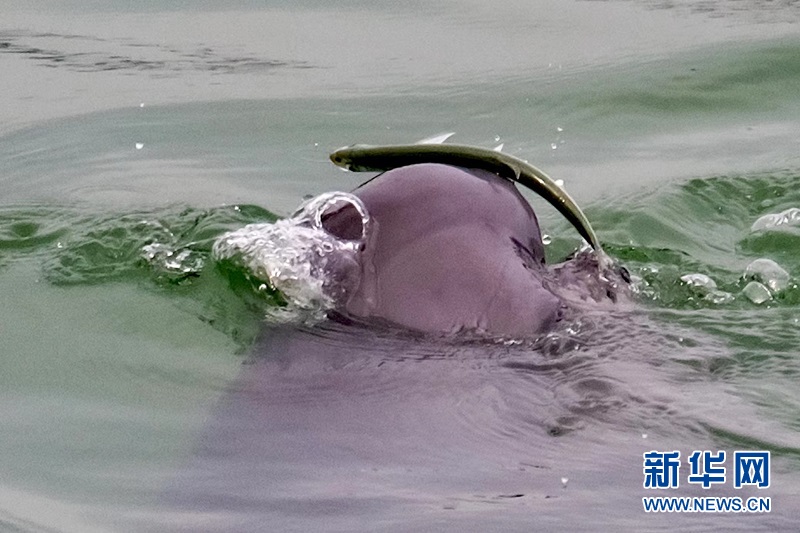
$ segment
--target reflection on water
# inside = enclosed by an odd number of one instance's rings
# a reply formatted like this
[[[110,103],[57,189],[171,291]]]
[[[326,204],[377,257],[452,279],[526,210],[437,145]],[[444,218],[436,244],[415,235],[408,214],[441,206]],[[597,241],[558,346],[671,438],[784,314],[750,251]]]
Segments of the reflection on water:
[[[800,517],[798,306],[797,231],[789,222],[800,203],[798,192],[798,8],[792,2],[507,2],[500,6],[475,0],[387,5],[354,1],[334,8],[323,2],[218,3],[75,1],[6,5],[0,18],[0,190],[0,345],[0,529],[31,531],[227,530],[269,524],[280,530],[479,530],[794,531]],[[633,313],[589,313],[538,341],[419,338],[404,332],[332,322],[316,328],[267,328],[262,317],[283,301],[238,267],[211,258],[211,245],[223,232],[289,215],[304,196],[352,188],[364,179],[332,168],[326,154],[352,142],[405,143],[453,130],[461,143],[504,147],[560,178],[588,215],[610,254],[624,263],[637,280],[641,300]],[[773,513],[757,516],[654,516],[641,511],[643,451],[769,449],[773,454]],[[532,200],[547,235],[548,260],[559,261],[577,246],[567,223],[536,199]],[[761,304],[746,296],[748,264],[770,259],[787,275]],[[710,283],[730,298],[708,298]]]

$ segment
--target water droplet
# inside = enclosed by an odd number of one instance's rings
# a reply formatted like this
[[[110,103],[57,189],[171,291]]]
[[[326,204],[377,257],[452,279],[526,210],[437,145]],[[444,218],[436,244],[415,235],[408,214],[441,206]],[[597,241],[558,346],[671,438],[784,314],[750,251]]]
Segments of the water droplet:
[[[557,133],[558,131],[559,133],[564,131],[562,127],[557,127],[556,129]]]
[[[499,135],[495,135],[494,140],[495,142],[499,142],[501,138]]]
[[[145,103],[143,102],[139,104],[140,109],[141,108],[144,108],[145,107]]]
[[[642,437],[643,439],[647,439],[648,438],[648,434],[646,433],[642,433]]]
[[[552,150],[556,150],[558,147],[557,143],[551,143],[550,146]]]
[[[569,480],[570,479],[566,477],[562,477],[561,480],[561,481],[563,488],[566,488]]]
[[[560,179],[556,179],[558,180],[555,180],[555,184],[562,188],[564,187],[564,180]]]
[[[542,234],[542,242],[544,245],[548,245],[551,244],[552,240],[552,237],[548,234]]]
[[[143,148],[144,144],[140,142],[138,142],[135,145],[135,147],[137,150],[141,150]]]

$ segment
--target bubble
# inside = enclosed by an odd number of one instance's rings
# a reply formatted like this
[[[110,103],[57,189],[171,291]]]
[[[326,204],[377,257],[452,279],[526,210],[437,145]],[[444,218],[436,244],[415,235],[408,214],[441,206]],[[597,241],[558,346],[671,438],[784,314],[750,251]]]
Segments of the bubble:
[[[694,273],[685,275],[680,278],[684,283],[692,287],[707,291],[714,291],[717,287],[716,282],[707,275],[699,273]]]
[[[742,292],[750,301],[756,304],[761,304],[771,299],[771,294],[767,288],[762,284],[756,281],[752,281],[746,285]]]
[[[789,284],[790,274],[786,271],[775,262],[770,259],[765,258],[761,258],[755,260],[746,267],[743,277],[746,279],[759,281],[765,285],[773,292],[778,292],[787,288]]]

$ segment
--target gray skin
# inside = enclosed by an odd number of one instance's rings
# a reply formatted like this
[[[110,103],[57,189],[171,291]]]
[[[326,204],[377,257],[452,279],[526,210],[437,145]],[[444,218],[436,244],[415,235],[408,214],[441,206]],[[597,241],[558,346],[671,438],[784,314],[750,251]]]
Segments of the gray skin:
[[[550,268],[546,267],[540,228],[534,212],[512,183],[487,171],[436,164],[417,164],[388,171],[360,186],[353,193],[363,201],[371,218],[368,241],[362,254],[360,282],[344,305],[345,313],[362,318],[379,318],[414,330],[451,333],[466,330],[516,337],[536,335],[552,329],[565,313],[567,299],[587,300],[599,303],[614,299],[625,285],[614,272],[599,278],[597,262],[585,256],[580,265],[566,264]],[[341,238],[353,238],[361,234],[361,222],[351,205],[323,216],[323,227]]]

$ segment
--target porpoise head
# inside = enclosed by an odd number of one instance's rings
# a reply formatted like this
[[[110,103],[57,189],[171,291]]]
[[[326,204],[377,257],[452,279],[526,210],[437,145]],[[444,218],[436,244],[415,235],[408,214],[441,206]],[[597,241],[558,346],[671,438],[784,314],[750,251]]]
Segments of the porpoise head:
[[[317,233],[325,242],[305,255],[293,253],[291,259],[303,262],[320,279],[320,286],[330,298],[330,306],[342,315],[362,319],[377,319],[422,332],[445,333],[472,331],[500,336],[528,337],[551,330],[565,315],[573,302],[607,303],[617,299],[618,276],[611,280],[589,253],[555,268],[545,266],[544,249],[536,214],[511,182],[487,171],[429,163],[391,169],[356,188],[351,194],[338,193],[313,199],[299,210],[288,222]]]

